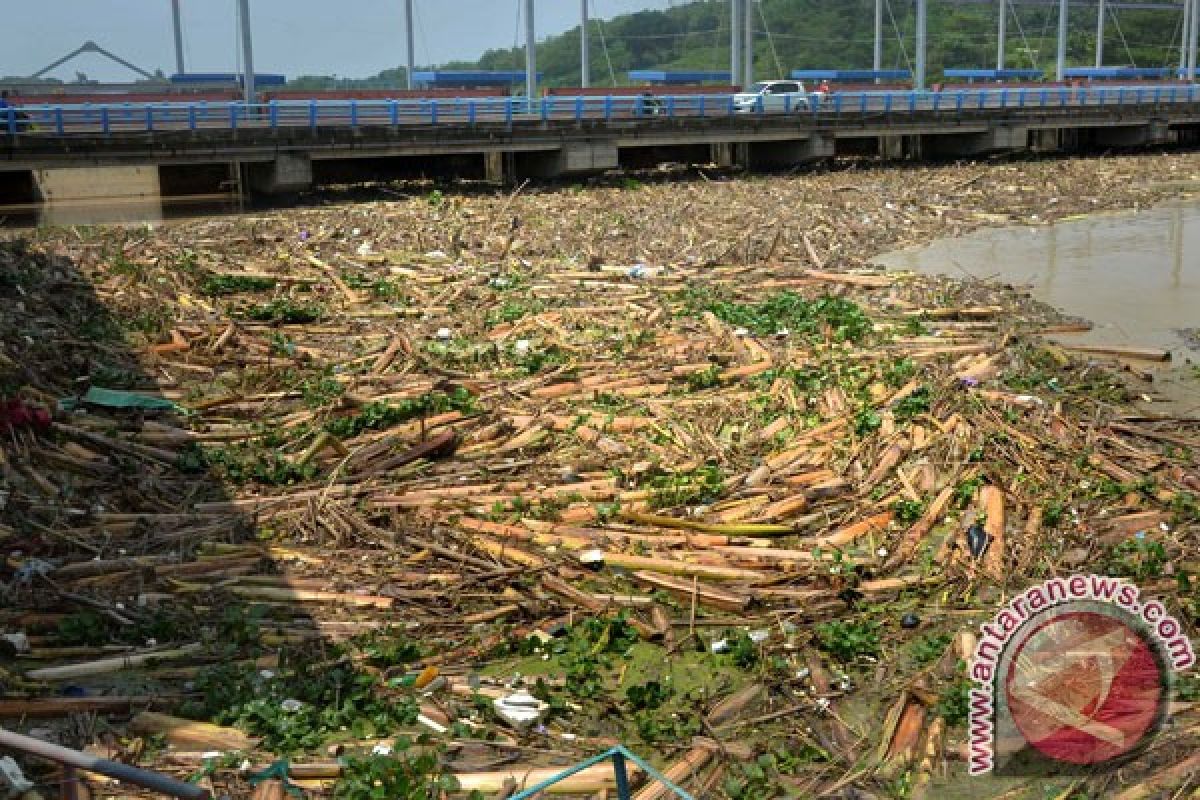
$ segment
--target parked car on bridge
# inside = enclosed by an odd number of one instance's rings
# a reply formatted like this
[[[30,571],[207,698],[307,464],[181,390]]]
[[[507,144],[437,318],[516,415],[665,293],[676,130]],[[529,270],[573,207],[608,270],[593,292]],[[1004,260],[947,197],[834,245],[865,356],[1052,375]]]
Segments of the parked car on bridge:
[[[734,95],[734,109],[740,113],[752,113],[758,111],[778,113],[778,112],[807,110],[809,106],[809,96],[802,82],[794,80],[773,80],[759,82]]]

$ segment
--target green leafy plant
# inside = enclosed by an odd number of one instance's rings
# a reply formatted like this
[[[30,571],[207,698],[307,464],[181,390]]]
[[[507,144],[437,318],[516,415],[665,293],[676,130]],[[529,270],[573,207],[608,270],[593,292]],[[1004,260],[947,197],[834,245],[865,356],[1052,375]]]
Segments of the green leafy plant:
[[[652,492],[650,503],[653,508],[660,509],[710,503],[717,499],[723,490],[723,476],[719,468],[714,466],[705,466],[689,472],[681,472],[655,476],[649,479],[648,485]]]
[[[655,679],[644,684],[630,686],[626,690],[626,698],[633,711],[656,710],[669,700],[673,693],[671,689]]]
[[[870,408],[864,408],[855,414],[854,425],[854,432],[860,437],[866,437],[879,430],[882,425],[882,419],[878,412]]]
[[[421,659],[423,655],[420,646],[409,638],[402,629],[391,626],[362,635],[353,641],[355,645],[365,657],[366,663],[377,668],[385,668],[412,663]]]
[[[816,625],[816,637],[818,646],[843,663],[849,663],[864,657],[878,657],[880,650],[879,623],[868,621],[849,621],[835,620]]]
[[[927,508],[925,502],[901,499],[894,502],[892,507],[895,519],[899,523],[903,525],[911,525],[921,518]]]
[[[948,726],[954,727],[964,725],[969,717],[970,703],[970,694],[973,684],[964,674],[945,686],[940,693],[935,709],[939,716],[945,719]]]
[[[475,398],[466,388],[458,387],[449,394],[439,391],[431,392],[397,402],[378,401],[364,406],[357,414],[335,418],[326,423],[325,429],[339,438],[351,438],[369,430],[383,430],[416,418],[451,411],[470,413],[475,409]]]
[[[705,306],[693,309],[693,313],[709,311],[728,324],[745,328],[759,335],[772,335],[786,329],[790,335],[816,340],[829,336],[835,341],[863,342],[873,328],[871,321],[857,304],[843,298],[827,296],[809,300],[794,292],[782,291],[759,303],[747,304],[710,300]]]
[[[899,388],[905,385],[917,372],[917,364],[911,359],[906,357],[884,364],[882,375],[884,382],[893,388]]]
[[[915,662],[919,665],[924,666],[940,658],[953,639],[953,635],[949,633],[935,633],[926,636],[914,642],[910,647],[910,652]]]
[[[186,703],[182,711],[187,716],[235,726],[253,735],[263,737],[266,746],[281,753],[311,751],[321,746],[335,733],[348,729],[355,738],[363,739],[386,735],[417,720],[418,708],[415,700],[407,695],[385,695],[373,676],[356,670],[349,664],[317,665],[307,656],[287,659],[287,665],[268,677],[252,669],[230,665],[215,667],[200,674],[194,681],[199,698]]]
[[[275,279],[262,276],[209,273],[201,283],[199,289],[202,294],[212,297],[250,292],[257,292],[271,290],[278,286]]]
[[[419,751],[414,749],[414,742],[408,737],[398,737],[393,745],[393,752],[388,755],[373,755],[366,757],[351,757],[347,759],[340,779],[333,791],[334,800],[429,800],[459,789],[460,784],[454,776],[444,771],[439,753],[425,740],[418,740]],[[472,791],[468,800],[482,800],[483,795]]]
[[[244,317],[254,321],[284,324],[306,324],[314,322],[321,318],[324,314],[325,309],[321,305],[314,303],[305,303],[285,297],[278,297],[266,303],[248,306],[242,312]]]
[[[687,375],[686,382],[689,389],[694,392],[719,387],[721,383],[720,377],[721,371],[720,367],[716,365],[712,365],[704,369]]]
[[[928,386],[921,386],[895,404],[893,408],[894,415],[898,421],[907,421],[930,411],[931,403],[931,392]]]
[[[1138,582],[1160,578],[1168,561],[1166,549],[1161,542],[1141,534],[1109,548],[1101,563],[1106,574],[1116,577],[1124,577]]]

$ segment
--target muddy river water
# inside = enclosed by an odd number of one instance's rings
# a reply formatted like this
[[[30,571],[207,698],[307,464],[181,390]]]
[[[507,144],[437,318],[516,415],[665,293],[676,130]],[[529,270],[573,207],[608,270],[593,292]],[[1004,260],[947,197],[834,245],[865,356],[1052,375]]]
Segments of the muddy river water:
[[[1141,212],[1081,218],[1046,227],[1027,227],[987,230],[877,257],[876,262],[888,268],[966,278],[993,280],[1028,288],[1034,297],[1071,315],[1088,319],[1096,326],[1090,332],[1060,337],[1063,342],[1158,347],[1172,351],[1172,366],[1159,371],[1155,388],[1170,399],[1161,410],[1200,416],[1200,345],[1200,202],[1172,204]]]

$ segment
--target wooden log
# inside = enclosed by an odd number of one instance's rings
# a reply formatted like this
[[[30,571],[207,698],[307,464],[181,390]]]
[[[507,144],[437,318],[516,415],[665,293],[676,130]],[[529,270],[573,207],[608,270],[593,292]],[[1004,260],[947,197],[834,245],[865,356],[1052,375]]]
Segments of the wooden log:
[[[717,727],[735,720],[751,705],[759,702],[767,693],[766,687],[758,683],[752,684],[725,698],[710,710],[706,717],[711,726]]]
[[[176,704],[178,699],[171,696],[108,696],[73,698],[62,697],[60,698],[0,699],[0,718],[15,718],[19,717],[40,718],[62,717],[80,713],[88,713],[126,715],[134,708],[149,708]]]
[[[1156,348],[1143,348],[1113,345],[1059,344],[1062,348],[1070,351],[1100,355],[1104,355],[1136,360],[1142,360],[1154,362],[1168,362],[1172,358],[1170,351]]]
[[[26,672],[26,677],[31,680],[52,682],[115,672],[142,667],[163,661],[168,661],[186,658],[202,651],[203,645],[196,643],[177,648],[129,655],[70,665],[37,669]]]
[[[645,513],[629,510],[622,510],[619,515],[623,520],[639,524],[672,529],[688,530],[707,533],[747,536],[766,536],[795,534],[795,528],[790,525],[777,524],[743,523],[715,524]]]
[[[980,490],[980,503],[986,516],[984,528],[990,538],[990,544],[983,558],[983,568],[986,575],[997,582],[1002,582],[1006,573],[1008,564],[1006,555],[1007,545],[1005,535],[1005,509],[1003,492],[995,486],[987,485]]]
[[[640,582],[668,592],[681,600],[689,603],[694,596],[698,604],[734,612],[744,612],[750,605],[753,599],[746,595],[739,594],[696,581],[690,581],[666,576],[655,572],[637,571],[631,574]]]
[[[492,793],[504,790],[507,783],[511,781],[520,789],[531,787],[560,774],[565,768],[553,768],[514,766],[503,770],[453,774],[459,785],[458,793],[481,792]],[[613,767],[605,762],[585,769],[544,790],[547,794],[580,794],[604,792],[615,788],[615,777]],[[629,764],[631,778],[640,771],[636,766]]]
[[[277,779],[273,779],[262,782],[256,787],[251,800],[285,800],[286,796],[286,792],[283,782]]]
[[[546,591],[592,612],[602,612],[606,607],[606,603],[599,600],[592,595],[582,591],[556,576],[547,574],[542,577],[541,585]]]
[[[902,538],[886,563],[885,570],[892,571],[910,559],[920,543],[940,521],[954,495],[954,486],[950,485],[943,489],[929,506],[921,517]]]
[[[867,493],[884,480],[907,455],[909,448],[908,440],[904,439],[889,446],[885,451],[860,488],[860,493]]]
[[[250,586],[234,586],[227,589],[231,594],[248,599],[290,603],[310,603],[340,605],[363,608],[392,609],[395,605],[395,599],[390,597],[300,589]]]
[[[818,538],[812,545],[819,547],[843,547],[870,533],[884,533],[894,517],[893,512],[887,511],[848,526],[826,536]]]
[[[237,729],[199,722],[154,712],[142,712],[132,719],[129,726],[131,730],[138,733],[161,734],[172,744],[197,748],[222,751],[248,751],[253,749],[260,743],[259,739],[247,736]]]
[[[669,766],[663,774],[666,779],[677,785],[683,783],[690,777],[706,767],[714,756],[714,750],[709,747],[694,747],[678,760]],[[671,789],[656,781],[642,789],[633,796],[633,800],[667,800],[673,796]]]
[[[659,572],[668,574],[692,576],[714,580],[724,580],[754,582],[764,580],[767,576],[759,572],[737,568],[687,562],[654,557],[644,557],[596,549],[581,554],[580,559],[584,564],[602,563],[626,569]]]

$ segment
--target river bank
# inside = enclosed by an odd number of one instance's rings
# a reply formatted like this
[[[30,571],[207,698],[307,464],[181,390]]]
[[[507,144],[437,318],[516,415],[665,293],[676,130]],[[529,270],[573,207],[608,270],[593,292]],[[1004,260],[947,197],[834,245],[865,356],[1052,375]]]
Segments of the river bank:
[[[393,200],[123,228],[59,228],[16,236],[0,250],[0,393],[5,399],[2,632],[24,633],[30,651],[0,666],[4,718],[74,745],[203,780],[238,797],[250,794],[242,759],[262,768],[288,756],[294,783],[319,794],[366,800],[377,783],[414,800],[473,786],[493,795],[537,769],[561,768],[621,741],[702,797],[995,795],[1024,788],[1040,798],[1045,780],[965,778],[965,671],[977,628],[1016,590],[1075,569],[1124,577],[1161,596],[1192,632],[1196,551],[1199,423],[1138,413],[1119,374],[1043,340],[1067,321],[1019,287],[876,270],[877,254],[997,225],[1042,225],[1083,213],[1152,207],[1200,180],[1200,154],[1165,155],[938,167],[849,168],[785,177],[665,179],[476,195],[426,190]],[[1159,770],[1195,752],[1191,706],[1124,775],[1125,783],[1175,779]],[[378,755],[401,734],[429,734],[398,759]],[[107,734],[79,729],[78,709],[109,719]],[[1100,773],[1083,790],[1102,794],[1113,785]],[[612,783],[593,773],[579,795]]]

